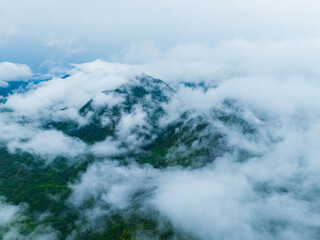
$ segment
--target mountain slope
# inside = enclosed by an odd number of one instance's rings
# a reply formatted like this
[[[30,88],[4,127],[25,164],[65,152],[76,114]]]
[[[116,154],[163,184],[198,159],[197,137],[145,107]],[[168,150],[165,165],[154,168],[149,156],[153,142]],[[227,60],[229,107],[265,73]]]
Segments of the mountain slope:
[[[152,182],[160,169],[165,172],[176,167],[190,169],[202,168],[225,155],[238,155],[237,159],[244,161],[254,156],[244,148],[231,145],[229,139],[231,133],[240,133],[250,138],[258,134],[255,126],[246,116],[245,112],[235,101],[225,100],[204,113],[190,108],[180,109],[173,118],[168,108],[178,93],[164,82],[146,75],[133,78],[116,89],[101,92],[77,110],[77,118],[60,120],[45,118],[40,121],[41,131],[58,131],[65,138],[76,139],[86,147],[81,154],[69,158],[62,154],[49,161],[43,156],[33,152],[27,153],[22,149],[14,151],[6,147],[6,143],[2,143],[0,162],[2,169],[0,173],[0,194],[4,196],[9,203],[16,205],[27,204],[22,220],[16,221],[11,227],[20,228],[21,235],[27,238],[36,231],[48,227],[55,230],[59,239],[65,239],[73,235],[78,239],[143,239],[195,239],[196,237],[183,232],[146,203],[156,187],[147,183]],[[94,177],[106,177],[105,185],[98,186],[95,193],[95,182],[90,180],[92,188],[78,204],[73,203],[73,197],[90,171],[100,171],[95,167],[102,163],[101,170],[110,160],[111,164],[104,173],[95,173]],[[132,186],[126,190],[128,202],[121,207],[107,197],[114,187],[105,188],[114,181]],[[149,178],[146,174],[146,180],[138,174],[141,170],[152,173]],[[31,140],[26,138],[18,141],[27,145]],[[10,227],[0,230],[0,236],[6,232]],[[118,175],[107,176],[113,172],[119,171]],[[59,110],[61,115],[69,108]],[[137,186],[131,184],[137,181]]]

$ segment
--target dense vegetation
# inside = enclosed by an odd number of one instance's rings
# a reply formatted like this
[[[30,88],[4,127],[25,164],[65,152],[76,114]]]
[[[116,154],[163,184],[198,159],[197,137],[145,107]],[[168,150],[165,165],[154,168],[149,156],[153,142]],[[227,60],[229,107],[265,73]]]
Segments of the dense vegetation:
[[[76,238],[85,240],[96,239],[133,240],[138,233],[160,236],[159,239],[192,239],[175,232],[170,224],[166,222],[166,230],[158,228],[157,213],[153,216],[145,216],[138,211],[129,212],[125,215],[116,212],[101,219],[99,227],[85,227],[85,221],[81,215],[81,209],[76,209],[73,205],[69,204],[67,200],[71,192],[68,182],[74,181],[78,178],[80,173],[86,169],[89,163],[93,161],[93,156],[87,155],[86,159],[82,159],[81,164],[69,166],[66,163],[66,159],[60,158],[50,165],[46,165],[43,160],[27,153],[10,153],[4,148],[0,148],[0,194],[6,197],[7,202],[18,205],[27,203],[24,214],[27,218],[22,218],[19,224],[20,234],[27,236],[40,225],[51,226],[60,233],[60,239],[66,239],[67,235],[75,234]]]
[[[80,125],[75,121],[56,121],[45,119],[42,126],[44,130],[53,129],[58,130],[71,137],[77,138],[91,146],[98,142],[103,141],[108,137],[121,142],[120,147],[128,150],[112,157],[123,165],[133,161],[142,165],[146,164],[151,165],[155,168],[164,168],[178,165],[184,167],[198,168],[210,163],[227,151],[230,151],[225,141],[225,134],[216,127],[213,122],[217,121],[231,128],[236,125],[246,134],[254,134],[255,130],[244,120],[231,102],[225,102],[223,108],[214,110],[208,115],[195,115],[191,112],[183,112],[180,117],[162,128],[159,127],[159,121],[166,113],[163,104],[167,104],[174,91],[166,84],[159,80],[145,76],[113,91],[106,91],[102,93],[121,99],[119,103],[111,106],[107,104],[101,107],[96,107],[93,99],[79,109],[79,115],[88,119],[88,124]],[[123,211],[111,211],[100,219],[93,227],[82,213],[94,203],[89,201],[85,205],[78,208],[68,201],[72,191],[69,184],[76,183],[92,163],[103,160],[103,156],[96,156],[92,153],[88,153],[71,160],[60,156],[49,162],[39,156],[25,152],[19,151],[9,152],[4,144],[0,149],[0,195],[5,197],[8,203],[25,207],[23,213],[25,217],[21,218],[17,224],[21,235],[28,236],[39,226],[49,226],[59,233],[59,239],[65,239],[69,236],[79,239],[87,240],[93,239],[131,240],[141,238],[151,238],[156,236],[160,239],[194,239],[181,233],[166,220],[160,218],[158,213],[152,211],[147,215],[140,211],[139,201],[133,209],[127,209]],[[133,128],[130,134],[134,134],[139,138],[143,139],[143,144],[134,149],[130,148],[129,143],[119,135],[119,131],[122,117],[127,115],[134,114],[139,107],[146,113],[145,125]],[[103,124],[103,118],[109,118],[108,124]],[[3,232],[0,228],[0,237]]]

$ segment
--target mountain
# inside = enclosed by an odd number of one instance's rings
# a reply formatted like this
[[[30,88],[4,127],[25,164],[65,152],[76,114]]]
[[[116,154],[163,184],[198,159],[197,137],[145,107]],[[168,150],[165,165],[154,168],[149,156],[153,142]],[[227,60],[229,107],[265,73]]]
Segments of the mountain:
[[[125,154],[135,158],[136,162],[140,164],[148,163],[155,167],[161,168],[175,165],[201,167],[212,162],[216,158],[233,149],[228,148],[225,134],[217,123],[224,125],[229,128],[236,127],[248,134],[255,134],[255,129],[245,119],[241,118],[241,111],[233,101],[225,101],[207,113],[198,114],[191,110],[185,111],[177,118],[163,126],[159,123],[166,115],[165,108],[169,103],[175,92],[169,85],[160,80],[145,75],[138,77],[114,90],[104,91],[97,97],[90,100],[78,110],[80,116],[87,119],[88,124],[80,125],[75,121],[49,122],[46,127],[52,128],[61,131],[69,136],[76,137],[88,144],[92,145],[110,138],[121,142],[120,147],[129,150]],[[124,121],[127,117],[130,122],[126,124],[130,126],[128,131],[124,131]],[[134,150],[130,147],[134,138]]]
[[[55,122],[49,123],[55,128],[62,131],[68,135],[77,137],[88,144],[92,144],[104,140],[107,136],[116,137],[117,129],[123,116],[126,116],[134,114],[138,111],[145,113],[146,117],[144,124],[140,129],[132,129],[147,139],[156,131],[158,121],[164,114],[164,108],[160,105],[168,103],[173,91],[168,85],[160,80],[152,78],[148,76],[134,78],[131,82],[111,91],[104,91],[96,98],[91,100],[79,109],[79,114],[83,117],[87,119],[89,123],[84,126],[79,126],[77,122]]]
[[[145,203],[152,192],[153,187],[137,188],[130,190],[130,204],[125,207],[116,207],[102,201],[103,191],[89,198],[78,205],[70,203],[75,186],[79,185],[87,172],[107,159],[116,162],[116,166],[133,166],[138,169],[170,169],[174,167],[195,169],[206,166],[225,154],[237,154],[239,159],[245,161],[253,155],[244,148],[230,145],[228,139],[230,130],[253,136],[257,133],[254,125],[245,116],[245,112],[235,101],[225,100],[206,112],[196,111],[192,109],[182,109],[175,118],[170,118],[168,108],[178,93],[166,83],[146,75],[142,75],[134,78],[114,90],[107,90],[100,93],[77,110],[78,117],[85,121],[45,119],[41,121],[43,131],[56,131],[79,142],[84,142],[87,148],[86,152],[71,159],[61,155],[49,162],[42,156],[21,150],[13,152],[3,144],[0,153],[0,193],[8,203],[21,206],[25,204],[24,216],[0,229],[0,236],[4,236],[11,229],[18,229],[20,235],[30,239],[35,232],[48,228],[56,234],[57,238],[62,239],[73,236],[77,239],[188,239],[197,239],[173,226],[169,220],[160,216],[156,210],[146,209]],[[86,214],[91,211],[102,213],[92,220],[93,216]],[[106,151],[106,155],[96,150],[98,146]],[[108,150],[112,145],[116,150]],[[67,107],[60,112],[68,111]]]

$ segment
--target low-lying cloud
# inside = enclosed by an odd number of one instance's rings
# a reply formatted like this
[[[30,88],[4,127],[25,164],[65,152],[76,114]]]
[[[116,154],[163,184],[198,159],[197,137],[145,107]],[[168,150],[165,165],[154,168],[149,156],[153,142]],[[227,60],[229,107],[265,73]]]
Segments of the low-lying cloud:
[[[159,218],[167,219],[178,230],[200,239],[317,239],[319,234],[320,205],[318,198],[320,190],[318,186],[320,165],[319,137],[320,131],[320,90],[318,58],[319,39],[304,39],[296,41],[266,42],[253,42],[241,40],[220,43],[213,47],[198,45],[178,46],[163,52],[152,48],[146,60],[141,53],[144,48],[134,47],[118,59],[124,62],[133,62],[131,64],[107,63],[101,60],[77,65],[67,73],[71,76],[64,78],[57,77],[30,87],[29,91],[10,95],[5,103],[1,104],[0,123],[0,141],[12,151],[18,149],[42,156],[47,159],[62,155],[70,158],[87,153],[99,156],[99,161],[92,163],[76,182],[70,183],[73,192],[68,201],[79,209],[93,199],[93,204],[82,212],[90,224],[113,211],[128,211],[139,202],[143,212],[157,212]],[[148,132],[150,127],[146,121],[148,113],[139,105],[129,113],[124,113],[115,132],[117,139],[111,137],[90,146],[76,138],[68,136],[56,130],[45,129],[42,124],[50,119],[55,121],[70,120],[84,126],[92,120],[87,116],[82,115],[77,111],[92,98],[92,106],[97,110],[108,104],[112,106],[123,103],[124,99],[101,92],[115,89],[141,73],[145,73],[166,80],[175,91],[168,104],[162,104],[166,114],[160,119],[159,128],[163,128],[169,123],[179,119],[184,112],[189,111],[191,116],[209,119],[209,124],[223,135],[230,150],[200,169],[176,167],[157,169],[147,164],[141,166],[128,158],[125,165],[112,158],[115,154],[125,154],[128,149],[138,149],[145,140],[132,133],[133,128],[140,133]],[[238,115],[255,130],[249,133],[236,124],[229,125],[212,117],[215,112],[222,109]],[[235,108],[231,110],[223,108],[225,101],[234,102]],[[133,56],[141,56],[140,62],[136,63]],[[15,213],[15,208],[7,207],[10,212]],[[105,118],[103,124],[108,125],[110,120]]]
[[[14,63],[8,62],[0,62],[0,87],[7,87],[9,81],[25,81],[30,79],[33,75],[31,70],[27,65]]]

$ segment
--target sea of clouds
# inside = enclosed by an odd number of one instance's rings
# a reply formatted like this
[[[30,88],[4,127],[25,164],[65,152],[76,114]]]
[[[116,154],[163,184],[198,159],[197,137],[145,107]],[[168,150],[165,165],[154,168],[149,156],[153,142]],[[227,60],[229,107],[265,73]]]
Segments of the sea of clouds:
[[[27,90],[10,95],[0,106],[0,141],[11,151],[23,150],[47,159],[48,163],[58,156],[73,158],[89,152],[105,159],[91,164],[77,183],[69,184],[73,190],[69,202],[78,208],[91,198],[96,203],[82,214],[93,222],[109,211],[128,211],[138,201],[145,207],[140,211],[155,213],[171,222],[175,228],[199,239],[318,239],[320,231],[320,174],[320,61],[320,40],[315,37],[291,41],[248,41],[237,39],[212,46],[202,45],[179,45],[163,51],[151,46],[134,46],[118,57],[119,62],[128,62],[140,55],[139,63],[109,63],[101,60],[75,65],[67,72],[70,76],[66,78],[56,77],[38,84],[31,83]],[[173,167],[160,170],[147,165],[143,166],[133,163],[123,167],[108,155],[127,151],[120,148],[119,142],[109,138],[90,147],[80,140],[66,135],[56,130],[47,130],[40,127],[43,121],[50,118],[55,120],[68,119],[76,121],[81,125],[86,125],[89,120],[79,115],[78,110],[92,98],[97,107],[106,102],[117,105],[122,99],[110,99],[100,95],[102,91],[115,89],[141,73],[157,77],[165,81],[177,91],[165,108],[167,116],[162,121],[163,125],[176,119],[185,111],[191,110],[198,114],[207,114],[225,100],[234,100],[244,110],[246,117],[257,129],[257,135],[249,136],[237,129],[224,129],[228,145],[243,148],[255,155],[241,162],[236,154],[227,153],[200,169]],[[4,87],[8,81],[33,78],[31,71],[26,65],[4,62],[0,64],[0,82]],[[18,214],[19,207],[0,202],[0,213],[6,212],[6,218],[0,219],[0,226],[10,224]],[[125,135],[129,129],[144,121],[145,113],[139,112],[124,121],[118,135]],[[189,88],[182,84],[186,82],[201,83],[206,87]],[[137,192],[148,192],[138,200],[134,197]]]

